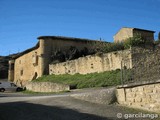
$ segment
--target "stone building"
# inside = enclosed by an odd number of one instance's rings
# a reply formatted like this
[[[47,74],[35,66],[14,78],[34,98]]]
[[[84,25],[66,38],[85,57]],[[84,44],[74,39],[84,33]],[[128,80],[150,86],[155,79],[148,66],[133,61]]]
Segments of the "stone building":
[[[137,28],[132,28],[124,27],[122,28],[115,34],[113,38],[114,38],[114,42],[121,42],[125,40],[130,37],[132,37],[138,34],[141,35],[142,38],[146,40],[148,40],[152,42],[154,41],[154,34],[155,32],[150,30],[146,30]]]
[[[42,37],[38,37],[38,43],[33,47],[24,51],[17,55],[13,57],[13,59],[9,61],[9,72],[8,79],[11,81],[15,82],[17,84],[25,85],[26,82],[29,81],[36,79],[37,77],[41,77],[43,75],[48,75],[49,73],[49,65],[51,65],[51,67],[50,72],[58,74],[63,73],[68,73],[74,74],[74,72],[79,73],[85,74],[86,73],[99,72],[118,69],[121,67],[121,61],[124,56],[124,54],[119,54],[115,53],[107,54],[102,57],[97,56],[85,57],[84,56],[95,54],[99,49],[103,48],[103,46],[108,43],[107,42],[85,39],[75,38],[56,36],[40,36]],[[127,38],[132,37],[136,34],[141,34],[142,37],[146,40],[153,42],[154,40],[154,31],[146,30],[135,28],[123,28],[118,31],[114,37],[114,42],[119,42],[123,41]],[[131,59],[130,57],[131,55],[127,52],[126,56],[129,56],[125,58]],[[76,59],[78,58],[80,59],[79,60],[71,61],[70,60]],[[58,63],[64,63],[68,65],[61,64],[55,65]],[[86,61],[90,61],[87,64]],[[62,69],[58,68],[61,66]],[[89,67],[86,69],[87,65]],[[75,66],[74,68],[72,67]]]
[[[104,42],[98,41],[85,39],[75,38],[66,37],[54,36],[40,36],[42,37],[38,37],[38,41],[37,45],[32,48],[28,49],[16,56],[11,60],[9,62],[9,72],[8,79],[18,84],[24,85],[27,81],[33,80],[40,76],[49,74],[49,64],[53,62],[55,63],[62,62],[76,58],[92,54],[94,54],[97,46],[97,43],[106,43]],[[75,56],[78,55],[80,56]]]

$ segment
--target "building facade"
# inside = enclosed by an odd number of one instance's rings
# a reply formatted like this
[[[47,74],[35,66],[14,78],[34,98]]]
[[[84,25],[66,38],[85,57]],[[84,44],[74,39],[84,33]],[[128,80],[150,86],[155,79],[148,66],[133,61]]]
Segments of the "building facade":
[[[33,80],[43,75],[48,75],[49,73],[49,64],[58,59],[53,57],[58,56],[60,56],[61,60],[64,55],[65,55],[66,58],[70,59],[70,56],[66,57],[69,52],[75,53],[70,55],[75,55],[77,51],[81,51],[81,53],[86,53],[90,54],[94,53],[97,46],[97,42],[101,42],[99,41],[85,39],[75,38],[64,37],[56,36],[41,36],[43,37],[38,37],[38,41],[37,45],[23,52],[16,56],[11,60],[9,62],[9,74],[8,79],[11,81],[15,82],[16,84],[25,85],[26,82],[29,81]],[[84,54],[80,55],[83,56]],[[75,49],[76,47],[76,51]],[[63,51],[63,55],[62,54]]]
[[[17,55],[13,57],[13,59],[9,61],[9,72],[8,79],[13,82],[14,82],[19,85],[24,85],[29,81],[34,80],[39,77],[43,75],[48,75],[49,73],[49,65],[50,65],[54,66],[55,68],[52,67],[52,72],[56,70],[57,68],[57,72],[60,69],[55,67],[56,63],[60,63],[64,62],[68,63],[70,62],[65,62],[81,57],[94,54],[97,52],[97,49],[101,49],[107,42],[85,39],[75,38],[56,36],[40,36],[42,37],[38,37],[38,43],[33,47],[24,51]],[[118,31],[114,37],[114,42],[122,42],[127,39],[127,38],[132,37],[137,34],[139,34],[146,40],[153,42],[154,40],[154,31],[146,30],[135,28],[123,28]],[[84,57],[88,59],[84,61],[97,62],[99,62],[101,67],[96,68],[98,65],[93,66],[94,64],[87,63],[90,68],[91,73],[93,70],[95,71],[99,69],[105,69],[103,70],[98,70],[101,71],[111,70],[114,68],[112,64],[109,63],[113,63],[115,66],[119,66],[120,64],[121,57],[104,57],[107,59],[99,59],[99,57],[91,57],[94,59],[91,59],[87,57]],[[79,62],[74,65],[78,65],[82,66],[75,70],[78,71],[81,69],[84,69],[88,65],[82,64],[85,62]],[[64,73],[73,71],[72,70],[72,66],[66,67],[68,66],[62,66],[65,72]],[[106,66],[100,63],[105,63],[103,62],[106,61]],[[112,62],[115,60],[119,61],[119,62]],[[111,55],[113,54],[108,55],[115,56],[118,54]],[[80,61],[83,61],[83,59],[84,58],[81,58]],[[107,61],[112,61],[108,63]],[[117,68],[115,69],[120,68],[119,67],[115,67]],[[85,73],[84,70],[81,70],[82,71]],[[60,74],[58,72],[56,74]],[[119,59],[114,59],[117,58]],[[79,64],[82,63],[81,65]]]
[[[142,38],[148,41],[153,42],[154,40],[154,34],[155,32],[150,30],[146,30],[137,28],[132,28],[124,27],[122,28],[115,34],[113,38],[114,38],[114,42],[122,42],[126,40],[127,38],[132,37],[138,34],[139,36],[140,34]]]

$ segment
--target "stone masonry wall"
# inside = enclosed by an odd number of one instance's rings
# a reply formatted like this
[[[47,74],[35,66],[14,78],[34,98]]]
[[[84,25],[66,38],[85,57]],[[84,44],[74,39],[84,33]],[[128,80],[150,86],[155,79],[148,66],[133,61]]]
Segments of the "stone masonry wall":
[[[160,53],[160,49],[158,49],[158,48],[154,50],[152,49],[135,48],[132,48],[132,71],[134,76],[134,80],[141,81],[151,81],[160,79]]]
[[[36,52],[38,56],[40,54],[39,49],[35,49],[37,50],[34,50],[20,57],[15,60],[14,71],[14,82],[18,85],[23,85],[23,86],[29,81],[33,80],[35,75],[36,73],[37,75],[36,74],[37,77],[41,76],[41,57],[36,57],[38,58],[37,60],[37,64],[34,64],[34,57],[33,57],[35,54]]]
[[[145,110],[152,111],[160,113],[160,83],[155,83],[157,84],[151,84],[139,86],[136,87],[122,88],[117,89],[117,99],[118,103],[124,105],[129,106],[135,108],[143,109]]]
[[[123,28],[117,32],[114,36],[114,42],[121,42],[125,40],[130,37],[133,37],[133,29],[129,28]]]
[[[131,64],[131,52],[129,48],[128,50],[112,52],[111,53],[99,54],[91,55],[84,57],[82,57],[78,59],[65,62],[62,63],[52,64],[49,65],[50,74],[56,74],[54,75],[63,74],[77,74],[75,73],[84,74],[98,72],[110,71],[112,70],[121,69],[121,62],[123,58],[128,59],[129,64],[126,67],[130,68]]]
[[[115,102],[116,102],[116,93],[115,95],[116,88],[114,87],[110,87],[112,88],[93,88],[89,90],[86,89],[86,90],[87,91],[83,90],[85,92],[80,93],[76,93],[69,96],[76,98],[77,99],[78,99],[86,101],[93,103],[104,104],[111,104]]]
[[[70,86],[68,85],[61,84],[49,82],[30,82],[26,85],[26,89],[31,91],[38,92],[58,92],[70,90]]]

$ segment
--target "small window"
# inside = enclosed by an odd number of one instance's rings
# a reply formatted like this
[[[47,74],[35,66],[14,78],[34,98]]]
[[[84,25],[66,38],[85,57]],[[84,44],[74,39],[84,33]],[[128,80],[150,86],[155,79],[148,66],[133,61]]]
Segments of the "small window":
[[[33,56],[32,54],[32,61],[33,65],[38,65],[38,56],[36,51]]]
[[[23,74],[23,70],[21,70],[20,73],[21,77]]]

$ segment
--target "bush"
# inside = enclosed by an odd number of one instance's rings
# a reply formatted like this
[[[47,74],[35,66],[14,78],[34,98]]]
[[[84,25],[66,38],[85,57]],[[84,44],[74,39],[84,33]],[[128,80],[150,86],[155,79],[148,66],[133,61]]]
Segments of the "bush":
[[[131,37],[124,41],[124,48],[127,49],[134,46],[141,46],[141,47],[145,45],[146,44],[146,40],[143,39],[140,34],[136,34],[135,36]]]
[[[121,50],[128,49],[131,47],[139,46],[140,47],[145,47],[145,45],[153,45],[152,41],[150,40],[146,40],[143,38],[142,38],[141,34],[136,33],[138,34],[136,34],[132,37],[130,37],[123,42],[113,43],[105,43],[101,41],[102,42],[97,42],[95,43],[97,47],[95,50],[97,54],[99,52],[103,53],[106,52],[104,53],[108,52],[117,51]]]
[[[121,50],[124,50],[124,46],[123,43],[109,43],[111,44],[107,44],[104,49],[104,52],[109,52]]]
[[[140,34],[138,34],[134,35],[135,36],[129,38],[123,42],[114,43],[110,43],[101,45],[101,46],[97,44],[97,47],[100,49],[97,49],[97,52],[109,52],[121,50],[128,49],[131,47],[137,46],[141,47],[145,47],[145,45],[149,45],[153,44],[151,42],[153,41],[149,41],[148,39],[148,41],[142,38]]]

